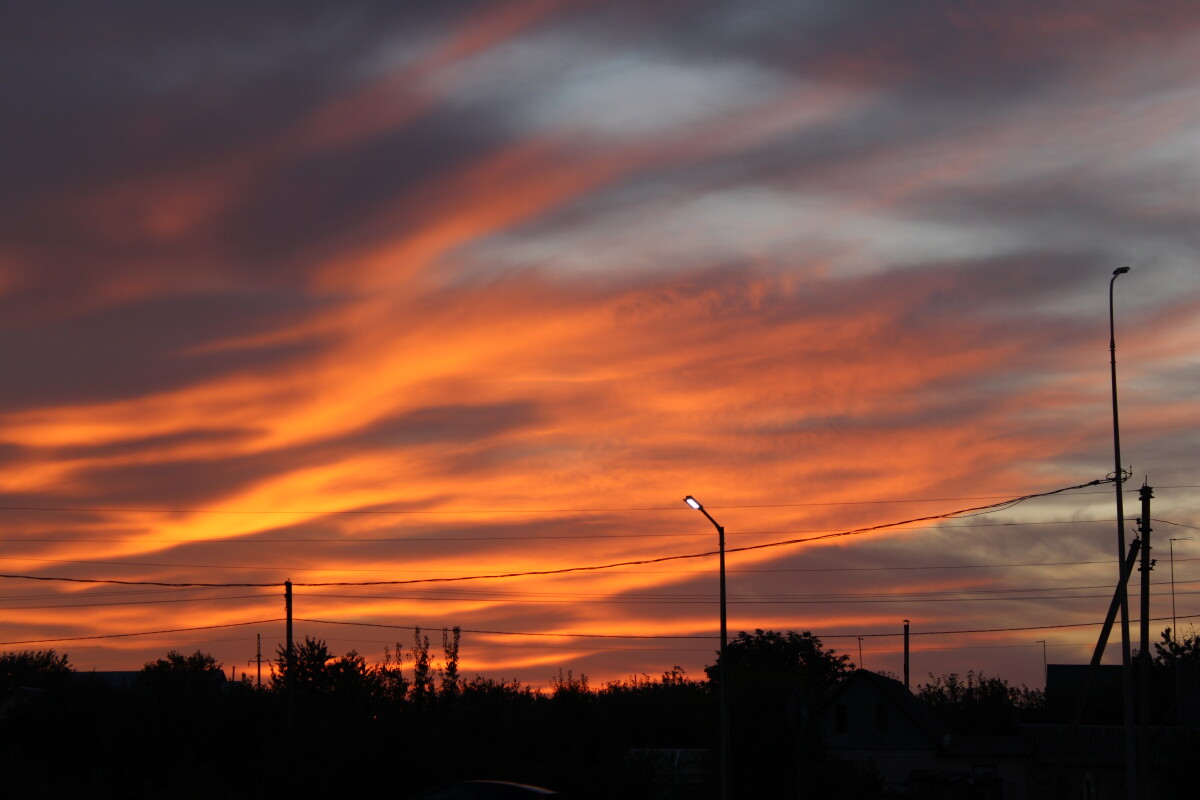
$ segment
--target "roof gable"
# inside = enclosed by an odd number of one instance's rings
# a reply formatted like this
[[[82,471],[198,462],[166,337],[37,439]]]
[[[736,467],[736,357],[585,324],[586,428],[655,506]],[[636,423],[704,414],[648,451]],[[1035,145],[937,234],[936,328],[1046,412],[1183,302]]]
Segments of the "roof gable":
[[[822,708],[821,713],[839,703],[844,703],[857,695],[869,694],[886,703],[908,719],[937,746],[944,747],[949,743],[950,730],[932,715],[925,705],[898,681],[864,669],[858,669],[839,685]]]

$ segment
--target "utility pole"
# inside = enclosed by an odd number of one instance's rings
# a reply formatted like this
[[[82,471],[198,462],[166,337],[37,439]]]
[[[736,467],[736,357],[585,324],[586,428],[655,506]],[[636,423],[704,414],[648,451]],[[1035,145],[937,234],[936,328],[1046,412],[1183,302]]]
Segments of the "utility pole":
[[[293,638],[293,599],[292,584],[290,579],[285,581],[286,641],[286,649],[287,689],[289,710],[294,703],[295,663],[295,654]]]
[[[262,676],[261,671],[262,663],[261,632],[257,636],[256,659],[246,662],[248,664],[257,664],[257,688],[262,689]]]
[[[1150,571],[1154,568],[1155,560],[1150,558],[1151,545],[1150,536],[1152,529],[1150,525],[1150,502],[1153,496],[1151,487],[1144,482],[1139,491],[1139,498],[1141,502],[1141,517],[1137,520],[1138,530],[1142,541],[1140,570],[1142,574],[1141,588],[1140,660],[1141,666],[1148,666],[1150,660],[1149,647],[1150,589]],[[1143,677],[1143,700],[1146,696],[1147,681]],[[1145,719],[1145,709],[1143,709],[1143,719]]]
[[[904,650],[903,669],[904,685],[906,689],[910,689],[910,619],[904,619]]]
[[[285,591],[286,633],[287,666],[290,670],[293,665],[294,655],[293,628],[293,595],[292,584],[290,580],[285,580]]]
[[[1141,585],[1139,670],[1140,674],[1140,706],[1139,769],[1141,797],[1147,798],[1149,741],[1151,717],[1152,676],[1149,637],[1150,611],[1150,574],[1155,562],[1150,557],[1151,546],[1150,541],[1150,502],[1153,496],[1152,488],[1144,481],[1139,493],[1141,504],[1141,515],[1137,522],[1142,542],[1141,553]]]

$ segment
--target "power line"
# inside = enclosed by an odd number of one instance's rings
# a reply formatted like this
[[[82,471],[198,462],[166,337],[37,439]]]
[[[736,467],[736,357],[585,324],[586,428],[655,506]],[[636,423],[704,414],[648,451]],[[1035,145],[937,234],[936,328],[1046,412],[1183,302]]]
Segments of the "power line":
[[[37,576],[17,574],[0,574],[0,578],[32,580],[50,582],[67,582],[89,584],[103,584],[153,586],[184,588],[196,587],[219,588],[249,588],[276,587],[280,586],[282,582],[260,583],[218,583],[184,582],[138,581],[128,580],[79,578],[48,576]]]
[[[786,546],[840,537],[860,535],[919,522],[963,516],[974,516],[1010,508],[1032,499],[1055,495],[1086,487],[1111,482],[1111,478],[1104,478],[1077,485],[1010,499],[996,503],[889,523],[848,530],[801,539],[795,539],[726,549],[725,553],[744,552]],[[611,569],[616,567],[649,565],[671,561],[716,556],[718,551],[708,551],[703,553],[685,554],[646,559],[617,562],[612,564],[471,576],[429,578],[386,581],[308,583],[293,583],[297,586],[399,585],[442,582],[456,582],[470,580],[542,576]]]
[[[1068,566],[1111,565],[1112,559],[1099,560],[986,564],[918,565],[859,567],[832,567],[740,569],[727,569],[728,573],[751,574],[776,573],[805,573],[903,571],[915,571],[973,569],[1028,568]],[[641,570],[636,574],[651,574],[704,575],[709,573],[704,570]],[[1200,560],[1195,557],[1184,558],[1176,557],[1176,562]],[[434,570],[420,570],[430,572]]]
[[[719,639],[717,635],[697,634],[688,635],[668,634],[607,634],[564,632],[527,632],[472,629],[460,628],[461,632],[484,635],[597,639],[644,640],[710,640]],[[1010,632],[1102,626],[1104,622],[1084,622],[1049,625],[928,631],[910,630],[910,636],[932,636]],[[410,626],[323,619],[293,618],[298,622],[372,628],[403,630],[428,629],[424,626]],[[903,631],[882,633],[844,634],[817,634],[815,638],[822,639],[903,637]],[[1150,618],[1152,622],[1168,620],[1172,617]],[[1178,617],[1183,619],[1198,618],[1200,614]],[[1141,620],[1130,620],[1135,624]]]
[[[525,632],[473,629],[459,629],[464,633],[505,636],[646,640],[711,640],[719,638],[715,635],[675,634],[607,634],[560,632]],[[0,642],[2,646],[110,639],[248,626],[283,622],[282,617],[265,620],[125,633]],[[931,636],[1011,632],[1089,627],[1105,624],[1101,622],[1084,622],[1049,625],[927,631],[910,630],[909,636]],[[294,618],[295,622],[403,630],[414,630],[416,626],[408,626],[336,620],[326,620],[307,618]],[[817,639],[878,638],[904,636],[903,632],[852,634],[818,634]],[[1177,617],[1181,619],[1200,618],[1200,614]],[[1154,622],[1166,621],[1172,617],[1150,618]],[[1130,620],[1134,624],[1140,620]]]
[[[7,601],[23,601],[49,599],[60,599],[66,597],[85,597],[89,598],[101,597],[136,596],[168,594],[175,594],[186,591],[206,591],[200,587],[192,589],[156,589],[140,591],[96,591],[78,595],[65,595],[61,592],[46,594],[25,594],[0,596],[0,602]]]
[[[305,595],[310,598],[404,600],[475,602],[482,601],[557,603],[584,600],[613,603],[632,602],[689,602],[710,603],[714,601],[708,593],[685,593],[621,594],[621,599],[611,600],[612,595],[607,593],[559,592],[517,592],[462,590],[449,593],[429,594],[424,592],[400,594],[340,594],[320,592]],[[885,598],[946,601],[978,599],[1008,601],[1031,599],[1089,599],[1111,595],[1060,595],[1054,598],[1014,596],[1037,592],[1060,592],[1111,589],[1111,584],[1081,586],[1054,586],[1011,588],[948,590],[921,592],[893,591],[806,594],[730,594],[730,600],[744,602],[804,601],[823,602],[836,602]],[[1200,581],[1176,581],[1177,586],[1197,585]],[[1200,594],[1192,591],[1176,591],[1180,595]],[[1153,586],[1167,586],[1169,582],[1154,582]]]
[[[984,564],[916,565],[897,565],[866,567],[762,568],[731,568],[726,571],[733,574],[804,573],[902,571],[955,570],[1017,568],[1033,568],[1067,566],[1109,565],[1112,559],[1097,560]],[[395,572],[398,568],[314,568],[290,566],[288,570],[300,572],[336,571],[341,572]],[[13,558],[19,560],[47,561],[54,563],[82,563],[118,566],[160,566],[137,562],[52,560]],[[181,568],[247,569],[263,569],[259,566],[170,564],[161,566]],[[707,575],[707,570],[640,570],[633,574]],[[452,572],[449,570],[410,569],[406,567],[407,572],[429,573]],[[1176,562],[1198,561],[1200,557],[1176,557]],[[227,584],[187,584],[193,586],[210,586]],[[630,574],[619,570],[612,570],[617,574]],[[278,582],[260,585],[278,586]],[[248,584],[228,584],[232,586],[240,586]],[[6,576],[11,577],[35,577],[31,576]],[[183,584],[169,584],[175,586]]]
[[[14,609],[19,611],[75,608],[87,608],[184,603],[209,602],[215,601],[249,599],[255,598],[262,599],[278,599],[271,595],[259,594],[255,595],[245,595],[210,597],[196,597],[176,599],[168,599],[90,603],[76,603],[33,606],[19,606]]]
[[[1151,518],[1152,521],[1156,522],[1194,530],[1200,530],[1200,526],[1197,526],[1168,520],[1155,518]]]
[[[792,605],[831,605],[885,604],[974,603],[998,602],[1011,603],[1047,600],[1061,601],[1107,599],[1111,594],[1057,595],[1024,595],[981,597],[962,596],[952,597],[891,596],[886,594],[860,597],[831,596],[811,598],[773,595],[765,596],[731,596],[728,601],[730,605],[750,606],[757,605],[785,606]],[[710,598],[665,597],[659,598],[640,598],[618,597],[592,601],[604,605],[711,605],[714,601]],[[309,595],[343,600],[362,599],[433,602],[479,602],[481,598],[413,596],[335,595]],[[510,599],[500,601],[507,605],[557,605],[568,601],[561,599]],[[1200,591],[1176,592],[1180,596],[1198,595]]]
[[[1103,598],[1109,595],[1028,595],[1033,592],[1066,592],[1108,589],[1108,585],[1088,585],[985,589],[979,590],[949,590],[930,592],[869,592],[826,594],[807,594],[731,595],[729,602],[739,604],[796,604],[930,602],[1016,602],[1032,600],[1070,600]],[[557,604],[570,601],[589,600],[609,605],[630,604],[709,604],[713,600],[705,594],[668,594],[622,595],[614,598],[609,594],[552,592],[514,592],[470,590],[451,594],[352,594],[316,593],[307,596],[313,599],[469,602],[492,601],[510,604]],[[275,595],[262,593],[165,599],[51,604],[47,605],[17,605],[8,608],[19,611],[207,602],[240,599],[276,599]],[[23,602],[32,599],[61,599],[62,595],[0,596],[0,602]],[[1177,586],[1195,585],[1198,581],[1176,581]],[[1177,591],[1178,596],[1200,594],[1194,591]],[[1154,582],[1154,586],[1165,586],[1168,582]],[[132,593],[111,593],[117,595],[127,595]]]
[[[1032,499],[1051,496],[1112,481],[1109,477],[1081,484],[1004,500],[1000,502],[894,522],[841,531],[800,539],[794,539],[725,549],[727,553],[744,552],[818,541],[826,539],[864,534],[915,523],[966,516],[977,516],[1011,508]],[[479,575],[380,581],[336,582],[293,582],[294,586],[316,587],[320,586],[401,585],[542,576],[613,569],[617,567],[650,565],[672,561],[717,556],[717,550],[700,553],[683,554],[597,565]],[[128,585],[148,585],[182,587],[254,587],[275,586],[279,583],[220,583],[131,581],[0,574],[0,578],[8,578],[86,583],[106,583]]]
[[[713,635],[672,635],[632,634],[628,635],[583,633],[520,632],[470,629],[460,628],[462,633],[516,636],[582,638],[617,639],[683,640],[700,639],[709,640],[719,638]],[[414,630],[417,626],[408,626],[346,621],[294,618],[294,621],[310,623],[405,630]]]
[[[1012,632],[1087,627],[1103,625],[1103,622],[1086,622],[1084,623],[1067,623],[1052,625],[956,630],[930,631],[910,630],[909,635],[914,636],[923,636]],[[903,632],[890,632],[886,633],[848,634],[823,634],[817,638],[825,639],[846,638],[856,638],[860,636],[866,638],[899,637],[905,636]],[[1166,617],[1150,618],[1150,622],[1170,621],[1173,617]],[[1176,617],[1180,619],[1199,618],[1200,614]],[[1131,625],[1140,623],[1140,619],[1130,619]]]
[[[282,618],[271,619],[246,622],[221,624],[149,631],[69,637],[48,638],[44,639],[0,642],[0,646],[20,645],[59,642],[94,640],[121,638],[214,629],[238,627],[276,623],[286,621]]]
[[[25,561],[41,563],[76,564],[192,569],[245,570],[262,570],[261,565],[209,564],[117,561],[107,560],[55,559],[19,556],[0,556],[0,561]],[[396,568],[307,567],[290,566],[290,570],[300,572],[344,572],[387,573],[394,572]],[[1055,522],[995,523],[909,529],[915,531],[996,526],[1018,526],[1040,524],[1068,524]],[[342,543],[360,543],[352,540],[327,540],[292,539],[254,542],[235,540],[209,540],[206,544],[245,543],[302,543],[314,541],[336,541]],[[43,540],[37,542],[53,541],[81,543],[104,541],[118,542],[127,540],[102,540],[80,539]],[[503,538],[540,540],[550,538],[601,538],[601,537],[507,537]],[[358,540],[362,542],[405,542],[414,540],[399,539],[384,539]],[[798,531],[803,532],[825,532],[841,534],[844,529],[824,529],[820,531]],[[763,531],[754,533],[760,535],[789,533],[789,531]],[[856,568],[861,569],[911,569],[915,567],[887,567],[883,568]],[[1062,564],[1108,563],[1108,561],[1094,562],[1057,562]],[[488,537],[466,539],[473,541],[493,541]],[[452,538],[447,540],[423,539],[418,541],[460,541]],[[1087,523],[1093,520],[1076,520],[1069,523]],[[831,568],[810,570],[823,572],[835,570]],[[691,537],[699,537],[707,534],[686,534]],[[746,572],[751,570],[728,570],[732,572]],[[167,543],[184,543],[170,539]],[[1181,558],[1176,561],[1197,560]],[[1173,524],[1164,520],[1153,520]],[[978,565],[983,567],[995,565]]]
[[[26,561],[42,563],[75,564],[82,564],[106,566],[127,566],[173,568],[215,569],[232,570],[262,570],[261,566],[195,564],[181,564],[150,562],[138,562],[94,560],[52,559],[16,556],[0,556],[0,561]],[[304,571],[347,571],[333,568],[291,568]]]

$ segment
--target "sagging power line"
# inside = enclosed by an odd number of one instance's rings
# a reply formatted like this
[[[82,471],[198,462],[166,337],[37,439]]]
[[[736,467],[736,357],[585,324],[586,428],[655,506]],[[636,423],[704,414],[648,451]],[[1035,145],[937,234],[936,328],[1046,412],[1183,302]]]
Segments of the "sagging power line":
[[[861,535],[923,522],[967,516],[975,516],[1000,510],[1006,510],[1032,499],[1047,497],[1112,482],[1113,478],[1104,478],[1053,490],[1025,495],[994,503],[887,523],[839,531],[810,537],[726,548],[726,553],[745,552],[806,543],[834,538]],[[718,554],[717,550],[698,553],[681,554],[595,565],[465,576],[439,577],[378,581],[296,582],[294,586],[362,586],[457,582],[477,580],[543,576],[606,570],[622,567],[651,565],[673,561],[710,557]],[[107,583],[125,585],[146,585],[170,587],[263,587],[279,585],[275,583],[250,582],[228,583],[136,581],[111,579],[75,578],[10,574],[0,574],[0,578],[87,583]]]

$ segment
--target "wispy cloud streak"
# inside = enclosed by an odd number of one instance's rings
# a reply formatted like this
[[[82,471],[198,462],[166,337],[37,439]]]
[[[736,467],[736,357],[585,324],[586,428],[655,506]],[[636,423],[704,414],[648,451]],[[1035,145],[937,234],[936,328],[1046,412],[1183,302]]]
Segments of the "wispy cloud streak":
[[[678,499],[702,496],[739,546],[875,525],[1104,477],[1112,469],[1106,289],[1114,266],[1134,267],[1117,287],[1123,447],[1136,472],[1157,486],[1164,520],[1200,525],[1194,477],[1197,309],[1200,24],[1180,5],[1012,3],[982,5],[635,3],[572,2],[271,4],[193,14],[156,5],[105,14],[83,8],[54,22],[34,7],[3,11],[0,67],[15,80],[0,134],[0,360],[8,386],[0,399],[0,573],[173,582],[324,583],[551,570],[710,551],[713,531]],[[1112,492],[1079,492],[1000,514],[732,556],[732,627],[809,629],[855,656],[855,636],[874,637],[866,665],[894,671],[900,618],[924,630],[1012,630],[928,639],[926,670],[981,668],[1036,683],[1044,638],[1064,661],[1086,657],[1090,628],[1031,629],[1099,620],[1113,575]],[[474,584],[461,590],[328,588],[299,591],[300,617],[394,627],[311,626],[306,632],[371,655],[408,637],[403,626],[500,631],[466,638],[463,667],[541,683],[560,666],[606,678],[711,663],[715,640],[552,638],[531,634],[714,635],[713,565],[702,560]],[[275,643],[278,625],[97,641],[69,637],[271,620],[281,612],[276,593],[112,597],[111,588],[3,582],[1,641],[67,637],[58,647],[84,667],[134,667],[170,648],[205,647],[230,664],[245,662],[256,632]],[[1196,577],[1181,551],[1177,577],[1184,586]]]

